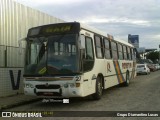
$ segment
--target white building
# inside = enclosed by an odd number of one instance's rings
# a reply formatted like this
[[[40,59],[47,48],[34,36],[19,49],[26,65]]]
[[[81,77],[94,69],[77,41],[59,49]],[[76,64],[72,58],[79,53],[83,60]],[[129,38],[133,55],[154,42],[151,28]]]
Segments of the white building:
[[[24,54],[20,55],[18,51],[18,40],[27,36],[27,30],[32,27],[41,25],[46,24],[56,23],[61,22],[65,22],[62,20],[54,17],[41,12],[23,5],[12,0],[0,0],[0,97],[5,96],[13,95],[19,93],[23,93],[23,72],[24,58]]]

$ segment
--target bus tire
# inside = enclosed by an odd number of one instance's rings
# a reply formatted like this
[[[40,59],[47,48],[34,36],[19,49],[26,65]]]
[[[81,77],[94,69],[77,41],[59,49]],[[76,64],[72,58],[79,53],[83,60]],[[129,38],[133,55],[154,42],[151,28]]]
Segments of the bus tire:
[[[129,75],[129,71],[127,71],[126,74],[126,81],[124,82],[124,86],[129,86],[130,82]]]
[[[92,96],[94,100],[98,100],[101,99],[102,93],[103,92],[102,85],[102,79],[99,75],[96,80],[96,91]]]

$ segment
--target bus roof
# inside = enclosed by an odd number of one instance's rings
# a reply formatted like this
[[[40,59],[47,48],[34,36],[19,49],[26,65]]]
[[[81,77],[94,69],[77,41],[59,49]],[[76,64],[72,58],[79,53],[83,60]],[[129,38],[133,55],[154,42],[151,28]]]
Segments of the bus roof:
[[[82,23],[80,23],[80,25],[81,29],[82,29],[95,33],[100,35],[104,37],[107,37],[107,34],[104,32],[90,26],[86,25]],[[114,41],[124,44],[131,47],[135,47],[133,45],[125,41],[121,40],[115,40],[114,38]]]
[[[66,22],[62,23],[54,23],[58,25],[65,24],[80,24],[80,29],[85,29],[83,30],[89,31],[93,33],[95,33],[107,38],[108,38],[107,34],[106,33],[95,28],[81,23],[77,22]],[[115,42],[118,42],[126,45],[131,47],[135,47],[133,45],[125,41],[121,40],[116,40],[114,39]],[[29,29],[31,32],[31,29],[34,29],[42,27],[44,28],[45,27],[55,25],[53,24],[46,24],[48,25],[44,25],[35,27]]]

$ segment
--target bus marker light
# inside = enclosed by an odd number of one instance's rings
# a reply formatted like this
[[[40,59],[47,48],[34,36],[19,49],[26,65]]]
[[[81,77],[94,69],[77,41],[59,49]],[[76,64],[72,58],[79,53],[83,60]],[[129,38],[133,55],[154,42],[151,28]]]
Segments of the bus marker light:
[[[76,87],[80,87],[80,83],[76,83]]]

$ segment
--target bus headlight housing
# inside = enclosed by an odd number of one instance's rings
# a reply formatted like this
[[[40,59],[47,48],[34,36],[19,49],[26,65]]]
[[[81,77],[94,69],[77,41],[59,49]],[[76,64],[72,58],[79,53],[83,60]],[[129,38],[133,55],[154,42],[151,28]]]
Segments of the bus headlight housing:
[[[25,85],[26,88],[33,88],[35,86],[31,85],[33,84],[27,83]]]
[[[73,83],[66,83],[65,85],[64,83],[64,88],[66,88],[71,87],[71,88],[75,87],[75,84]]]
[[[68,88],[68,84],[66,84],[68,83],[64,84],[64,88]]]
[[[70,83],[70,87],[72,88],[76,86],[75,85],[74,83]]]

